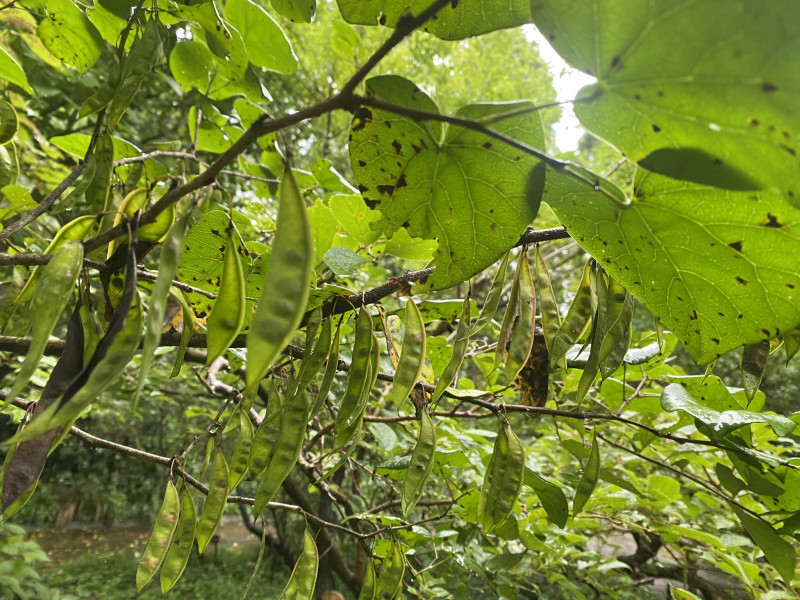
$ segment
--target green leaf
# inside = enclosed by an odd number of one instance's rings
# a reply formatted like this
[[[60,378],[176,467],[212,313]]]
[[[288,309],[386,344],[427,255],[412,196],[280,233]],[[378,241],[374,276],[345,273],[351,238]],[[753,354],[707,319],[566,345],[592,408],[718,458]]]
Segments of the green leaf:
[[[337,220],[330,208],[324,205],[321,200],[316,200],[314,205],[308,208],[308,212],[314,245],[315,254],[314,261],[315,266],[322,262],[324,255],[328,252],[332,245],[335,237],[340,228]]]
[[[754,3],[713,0],[677,4],[669,0],[632,4],[623,0],[596,0],[590,1],[532,0],[532,14],[539,29],[570,64],[598,78],[598,83],[580,92],[575,111],[585,127],[620,150],[628,158],[663,174],[730,189],[777,188],[800,204],[800,175],[797,154],[800,149],[800,118],[795,101],[800,78],[800,51],[795,24],[800,20],[800,4],[789,2]]]
[[[670,384],[662,391],[661,402],[663,410],[672,412],[682,410],[711,427],[715,435],[722,437],[740,428],[753,423],[767,423],[778,436],[788,435],[796,426],[794,422],[787,418],[776,415],[763,414],[742,410],[726,410],[721,412],[705,406],[691,395],[681,384]]]
[[[696,361],[706,364],[724,353],[744,344],[754,344],[796,327],[800,320],[800,213],[777,191],[736,192],[697,186],[640,171],[635,182],[634,195],[636,200],[626,207],[599,196],[587,202],[563,187],[559,196],[554,185],[547,201],[573,237],[616,279],[647,306],[681,341]]]
[[[359,266],[370,261],[348,248],[338,246],[329,249],[322,258],[335,274],[339,276],[351,276],[355,274]]]
[[[529,0],[463,0],[450,3],[437,13],[436,17],[422,26],[422,30],[429,32],[443,39],[454,40],[475,36],[495,30],[518,26],[529,22],[530,18]],[[432,4],[432,0],[381,0],[366,2],[355,0],[337,0],[341,13],[345,20],[351,23],[366,25],[384,25],[395,28],[400,17],[409,13],[418,14]]]
[[[384,246],[383,253],[407,260],[430,261],[433,257],[437,247],[436,241],[416,238],[412,238],[405,228],[399,228],[391,237]]]
[[[669,587],[670,597],[674,600],[701,600],[698,596],[684,589],[676,587],[669,583]]]
[[[569,515],[569,509],[567,500],[561,488],[554,484],[546,480],[526,466],[523,483],[534,490],[548,516],[548,520],[555,524],[559,527],[564,528],[567,522]]]
[[[350,195],[338,194],[330,197],[329,202],[330,210],[346,232],[361,244],[368,245],[376,241],[380,236],[380,229],[371,227],[373,223],[379,223],[381,219],[381,213],[376,210],[370,210],[360,195]]]
[[[796,566],[796,554],[792,544],[783,539],[768,522],[743,510],[735,505],[731,506],[748,533],[763,552],[767,560],[778,572],[782,578],[788,585],[794,577]]]
[[[28,82],[25,72],[16,60],[4,48],[0,47],[0,78],[4,79],[7,81],[20,87],[30,94],[34,93]]]
[[[316,9],[316,0],[271,0],[271,3],[276,12],[294,22],[299,22],[310,23]]]
[[[81,10],[70,0],[48,0],[46,7],[47,13],[42,21],[38,24],[37,34],[46,48],[55,56],[65,63],[84,73],[99,59],[105,43],[97,30]]]
[[[275,20],[262,8],[249,0],[229,0],[225,7],[225,13],[229,22],[241,35],[249,61],[255,66],[287,74],[293,73],[297,66],[297,59],[284,32]]]
[[[383,231],[388,235],[406,226],[411,236],[438,240],[437,269],[424,287],[430,289],[445,288],[461,282],[497,261],[515,242],[537,213],[541,194],[540,186],[529,186],[529,176],[537,161],[520,151],[477,132],[432,121],[418,121],[378,109],[363,107],[356,111],[351,130],[350,154],[352,167],[368,206],[381,205]],[[436,104],[411,82],[398,76],[384,75],[367,80],[367,91],[371,95],[408,108],[438,113]],[[494,126],[503,133],[535,147],[543,147],[543,135],[539,118],[533,114],[498,121]],[[458,111],[458,116],[478,120],[519,108],[530,107],[529,103],[469,105]]]
[[[213,76],[214,62],[213,55],[206,45],[198,41],[191,40],[178,42],[171,51],[169,58],[169,66],[173,76],[184,91],[188,91],[194,88],[202,92],[206,91],[209,85],[209,80]]]

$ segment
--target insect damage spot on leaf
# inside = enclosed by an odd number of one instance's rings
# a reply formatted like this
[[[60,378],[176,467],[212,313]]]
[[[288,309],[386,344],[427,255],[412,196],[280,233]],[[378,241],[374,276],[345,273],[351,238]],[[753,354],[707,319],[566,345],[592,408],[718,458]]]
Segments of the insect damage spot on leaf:
[[[402,147],[401,143],[397,140],[393,140],[391,144],[393,148],[398,155],[402,155]]]
[[[652,124],[652,130],[657,133],[661,131],[661,128],[656,124]]]
[[[769,82],[764,82],[761,86],[762,91],[766,93],[772,93],[777,91],[778,89],[777,85],[774,84]]]
[[[400,188],[408,186],[404,174],[401,174],[396,183],[396,188]]]
[[[737,282],[738,283],[742,285],[747,285],[748,283],[746,280],[738,276],[736,276],[735,279]]]
[[[373,120],[373,114],[368,108],[364,107],[360,107],[355,111],[353,120],[352,131],[355,132],[361,130]]]
[[[788,146],[781,144],[780,147],[786,152],[792,156],[796,156],[796,151],[792,148]]]
[[[778,220],[775,216],[768,212],[767,218],[767,222],[763,224],[765,227],[778,228],[782,228],[783,226]]]
[[[753,117],[751,117],[748,121],[748,126],[754,128],[759,126],[761,122],[757,119]]]
[[[387,195],[391,196],[395,190],[395,186],[393,185],[378,185],[377,188],[378,193],[383,195]]]
[[[739,241],[728,244],[729,246],[730,247],[738,252],[742,253],[742,241]]]

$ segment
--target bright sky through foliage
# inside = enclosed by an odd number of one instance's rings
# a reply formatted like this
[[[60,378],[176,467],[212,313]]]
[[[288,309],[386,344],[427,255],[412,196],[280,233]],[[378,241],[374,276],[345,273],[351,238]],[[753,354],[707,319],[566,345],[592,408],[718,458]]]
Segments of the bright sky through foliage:
[[[553,84],[557,94],[557,100],[562,101],[574,99],[581,88],[596,81],[596,78],[590,76],[569,66],[555,51],[538,29],[532,25],[524,27],[529,40],[537,45],[540,57],[545,61],[553,77]],[[561,118],[554,127],[556,145],[559,150],[565,152],[575,150],[580,139],[586,131],[580,124],[573,110],[571,105],[564,105]]]

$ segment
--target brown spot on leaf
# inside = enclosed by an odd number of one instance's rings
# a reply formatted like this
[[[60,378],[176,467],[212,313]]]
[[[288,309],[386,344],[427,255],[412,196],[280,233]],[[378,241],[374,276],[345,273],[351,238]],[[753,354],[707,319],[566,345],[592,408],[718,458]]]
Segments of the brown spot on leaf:
[[[796,151],[792,148],[788,146],[781,144],[783,145],[780,145],[781,148],[792,156],[796,156]]]

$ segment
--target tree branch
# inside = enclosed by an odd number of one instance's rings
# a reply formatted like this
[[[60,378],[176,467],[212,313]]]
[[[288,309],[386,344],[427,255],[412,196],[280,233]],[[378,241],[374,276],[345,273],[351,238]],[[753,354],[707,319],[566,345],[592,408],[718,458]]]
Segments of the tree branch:
[[[6,239],[35,220],[40,216],[50,210],[55,203],[69,186],[84,172],[87,167],[87,163],[82,160],[60,184],[35,208],[23,216],[0,232],[0,240]]]
[[[314,105],[303,108],[295,112],[271,119],[266,115],[256,120],[231,147],[224,152],[201,173],[191,181],[170,190],[139,218],[139,226],[153,222],[161,213],[184,196],[214,182],[218,174],[250,146],[263,136],[339,109],[347,109],[352,105],[353,92],[371,70],[395,47],[411,32],[425,23],[447,4],[451,0],[437,0],[418,16],[406,16],[401,19],[397,27],[386,41],[348,81],[339,93]],[[122,222],[85,243],[86,252],[102,247],[112,240],[126,234],[133,218]]]
[[[390,103],[375,97],[354,96],[352,110],[358,106],[368,106],[396,114],[405,116],[418,121],[437,121],[459,126],[491,137],[536,158],[553,169],[561,172],[601,193],[616,203],[621,202],[619,198],[610,191],[602,187],[601,180],[590,177],[585,170],[570,162],[554,158],[544,152],[514,138],[489,127],[482,122],[476,120],[415,109]]]

